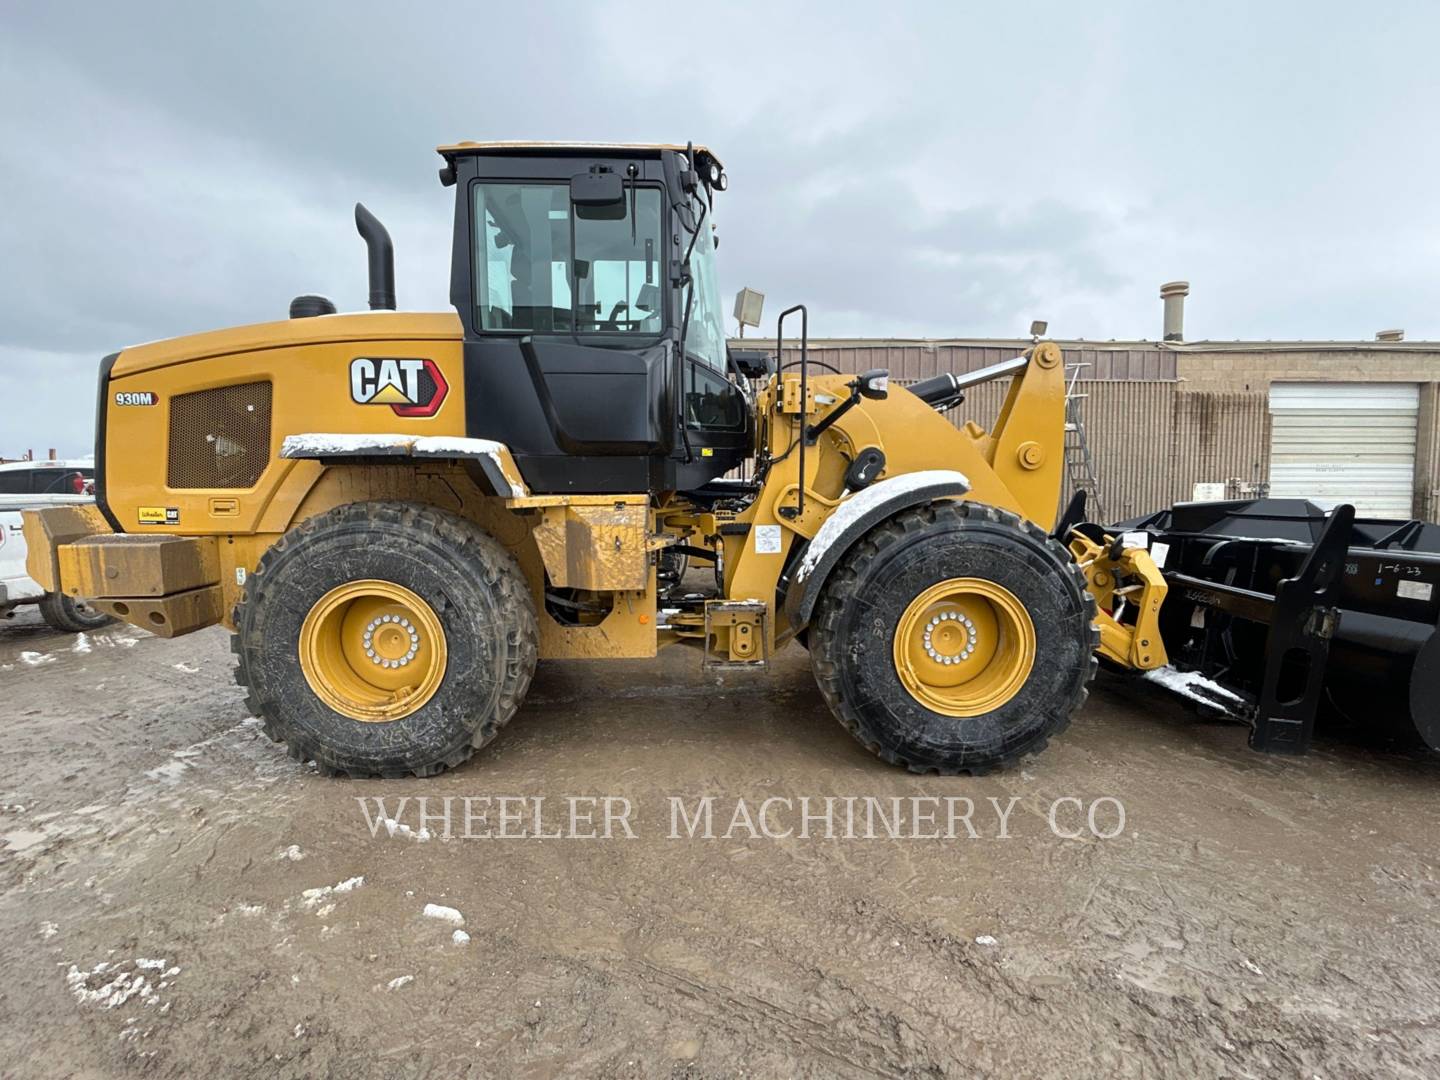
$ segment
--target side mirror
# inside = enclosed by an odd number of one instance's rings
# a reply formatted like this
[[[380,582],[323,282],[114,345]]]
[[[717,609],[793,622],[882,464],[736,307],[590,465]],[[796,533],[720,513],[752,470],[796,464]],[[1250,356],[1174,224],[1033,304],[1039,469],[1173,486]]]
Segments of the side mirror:
[[[871,399],[884,399],[888,397],[888,383],[889,373],[888,369],[872,369],[858,376],[855,385],[859,393],[863,397]]]
[[[623,217],[624,195],[624,186],[620,174],[610,171],[592,171],[573,175],[570,184],[570,200],[578,207],[600,208],[619,205]]]

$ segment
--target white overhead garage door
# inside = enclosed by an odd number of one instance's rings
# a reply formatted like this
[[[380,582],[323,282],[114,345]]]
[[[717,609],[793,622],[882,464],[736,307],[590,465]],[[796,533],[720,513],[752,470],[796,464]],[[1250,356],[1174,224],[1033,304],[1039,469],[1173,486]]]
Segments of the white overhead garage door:
[[[1405,383],[1349,383],[1273,382],[1268,400],[1273,419],[1270,467],[1270,494],[1275,497],[1304,497],[1326,508],[1342,502],[1353,503],[1359,517],[1410,519],[1412,511],[1419,386]]]

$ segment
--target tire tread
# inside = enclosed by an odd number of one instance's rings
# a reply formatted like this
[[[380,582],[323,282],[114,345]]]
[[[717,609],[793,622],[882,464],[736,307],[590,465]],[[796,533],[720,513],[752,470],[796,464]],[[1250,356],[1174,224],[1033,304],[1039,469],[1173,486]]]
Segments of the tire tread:
[[[357,778],[376,776],[387,779],[432,776],[461,764],[493,740],[518,712],[533,676],[538,656],[538,633],[533,599],[518,561],[498,541],[470,520],[428,504],[386,501],[345,504],[303,521],[281,536],[261,556],[254,570],[249,574],[233,612],[232,651],[237,655],[236,682],[246,689],[245,704],[273,741],[285,743],[291,757],[303,761],[314,758],[323,775]],[[253,640],[263,633],[263,618],[254,601],[279,558],[320,532],[343,526],[367,528],[379,523],[426,532],[450,544],[485,583],[499,593],[497,608],[506,618],[506,671],[494,713],[480,723],[469,742],[436,760],[407,768],[372,768],[356,763],[320,761],[309,739],[288,730],[278,711],[264,695],[250,668]]]
[[[883,760],[918,774],[979,776],[1013,766],[1019,760],[1042,751],[1050,739],[1064,731],[1088,696],[1088,687],[1097,670],[1100,630],[1095,620],[1096,602],[1086,587],[1084,575],[1065,548],[1033,522],[1004,509],[972,501],[950,501],[905,510],[873,529],[856,543],[829,577],[809,629],[812,665],[821,693],[837,719],[860,743]],[[887,550],[908,537],[934,529],[948,519],[996,526],[1023,534],[1042,546],[1074,581],[1086,603],[1090,656],[1084,672],[1075,682],[1067,703],[1061,703],[1059,723],[1032,744],[987,761],[951,766],[911,762],[865,735],[863,719],[841,691],[841,660],[837,655],[837,638],[845,601],[870,565]]]

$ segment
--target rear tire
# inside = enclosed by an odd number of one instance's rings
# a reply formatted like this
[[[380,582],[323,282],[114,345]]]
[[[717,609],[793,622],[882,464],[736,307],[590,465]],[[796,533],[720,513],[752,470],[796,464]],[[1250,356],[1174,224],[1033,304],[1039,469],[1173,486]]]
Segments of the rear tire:
[[[812,666],[823,695],[845,728],[882,759],[917,772],[982,774],[1042,749],[1084,702],[1096,665],[1099,632],[1094,622],[1095,607],[1081,573],[1063,549],[1034,524],[1006,511],[974,502],[946,502],[903,512],[873,530],[857,543],[828,579],[808,631]],[[963,685],[928,686],[915,672],[930,667],[939,682],[968,678]]]
[[[43,620],[55,630],[70,633],[88,632],[100,629],[114,621],[113,617],[95,610],[83,602],[59,593],[47,593],[39,602],[38,607]]]
[[[325,773],[355,776],[429,776],[461,763],[492,740],[517,711],[533,676],[537,653],[536,617],[530,591],[514,555],[471,521],[432,507],[396,501],[345,505],[301,523],[270,547],[250,576],[235,614],[238,682],[248,688],[247,703],[272,738],[286,743],[292,758],[315,761]],[[397,604],[409,605],[409,620],[370,618],[355,605],[372,605],[372,611],[394,610]],[[370,651],[373,632],[375,650],[398,641],[396,660],[386,665]],[[408,677],[413,669],[416,681],[388,701],[384,684]]]

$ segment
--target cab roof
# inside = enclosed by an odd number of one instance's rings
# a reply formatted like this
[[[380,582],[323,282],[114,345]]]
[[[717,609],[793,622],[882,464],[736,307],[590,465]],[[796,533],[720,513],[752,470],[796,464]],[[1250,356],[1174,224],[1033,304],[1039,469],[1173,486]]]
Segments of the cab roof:
[[[508,154],[581,152],[658,153],[662,151],[686,152],[687,146],[679,144],[650,143],[541,141],[502,140],[498,141],[466,141],[438,146],[436,151],[448,159],[458,156],[473,154]],[[718,157],[706,146],[696,144],[693,148],[697,156],[706,156],[719,163]]]

